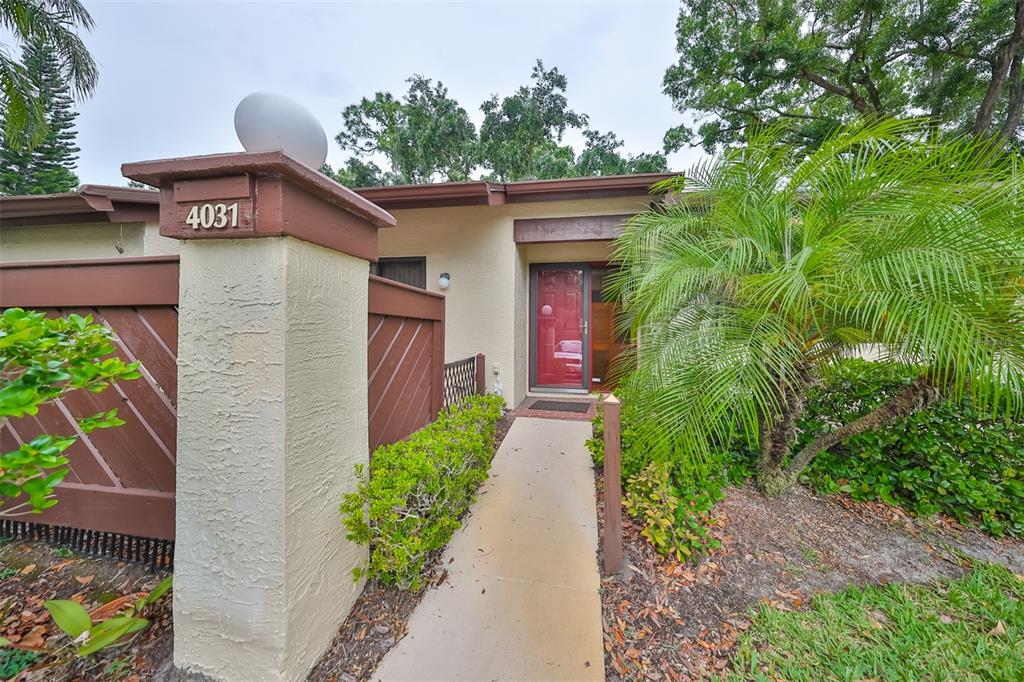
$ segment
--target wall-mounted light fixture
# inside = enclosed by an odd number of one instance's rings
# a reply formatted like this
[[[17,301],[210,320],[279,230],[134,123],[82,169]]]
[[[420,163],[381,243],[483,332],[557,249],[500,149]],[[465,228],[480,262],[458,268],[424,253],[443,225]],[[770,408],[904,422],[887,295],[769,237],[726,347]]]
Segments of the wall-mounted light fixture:
[[[442,290],[446,290],[449,288],[451,280],[451,275],[446,272],[441,273],[438,279],[438,287]]]

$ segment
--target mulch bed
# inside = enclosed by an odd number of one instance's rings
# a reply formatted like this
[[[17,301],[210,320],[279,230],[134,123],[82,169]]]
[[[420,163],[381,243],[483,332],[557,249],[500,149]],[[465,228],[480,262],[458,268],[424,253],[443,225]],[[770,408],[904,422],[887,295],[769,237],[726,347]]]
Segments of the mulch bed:
[[[39,652],[67,644],[67,638],[54,623],[42,604],[47,599],[71,599],[79,602],[89,611],[120,597],[148,591],[167,575],[165,571],[153,570],[146,566],[109,559],[86,556],[37,542],[18,541],[0,546],[0,568],[4,577],[0,582],[0,633],[17,647]],[[22,680],[124,680],[131,681],[161,679],[160,667],[169,664],[173,639],[170,598],[163,598],[144,614],[152,621],[149,627],[125,643],[88,658],[68,660],[56,663],[43,657],[15,679]]]
[[[696,564],[682,564],[656,555],[648,542],[639,535],[640,527],[624,517],[625,575],[602,580],[606,679],[611,680],[704,680],[730,668],[728,660],[741,633],[750,628],[749,610],[762,602],[782,610],[799,609],[814,592],[834,592],[853,585],[927,581],[938,577],[960,577],[966,570],[958,552],[985,561],[1002,563],[1016,572],[1024,572],[1024,543],[1013,540],[998,540],[944,518],[925,520],[910,517],[897,508],[880,503],[863,503],[839,496],[818,497],[802,487],[785,496],[768,500],[751,487],[731,488],[713,511],[717,524],[712,532],[724,546]],[[602,495],[598,495],[599,522],[603,530],[604,515]],[[604,484],[598,473],[598,490]]]
[[[385,654],[407,634],[407,621],[427,590],[444,582],[448,573],[436,563],[441,553],[427,569],[428,578],[424,582],[424,587],[417,591],[403,591],[393,586],[383,585],[376,581],[369,582],[357,600],[331,646],[311,672],[307,679],[313,682],[351,682],[369,680]],[[517,415],[510,411],[504,414],[497,426],[495,450],[499,447]]]

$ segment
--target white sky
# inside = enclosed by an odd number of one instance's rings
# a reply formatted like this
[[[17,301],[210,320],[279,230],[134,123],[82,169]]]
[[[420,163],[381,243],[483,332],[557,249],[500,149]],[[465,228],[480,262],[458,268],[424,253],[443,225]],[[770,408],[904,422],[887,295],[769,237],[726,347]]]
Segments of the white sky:
[[[674,29],[678,6],[675,2],[602,2],[430,3],[104,2],[85,0],[97,27],[83,37],[100,66],[100,82],[93,98],[78,105],[79,177],[83,183],[126,184],[119,171],[122,162],[241,150],[233,129],[233,108],[243,96],[258,90],[286,95],[312,110],[324,127],[330,140],[328,162],[336,166],[347,156],[332,139],[341,127],[341,108],[379,90],[405,93],[405,79],[415,72],[442,81],[479,126],[482,116],[478,105],[495,92],[503,97],[527,82],[535,58],[542,58],[547,67],[556,66],[567,75],[569,106],[590,116],[591,128],[617,133],[630,153],[661,150],[663,132],[681,120],[660,88],[665,69],[676,59]],[[701,156],[695,149],[670,156],[672,170],[683,170]],[[579,149],[581,137],[566,138]]]

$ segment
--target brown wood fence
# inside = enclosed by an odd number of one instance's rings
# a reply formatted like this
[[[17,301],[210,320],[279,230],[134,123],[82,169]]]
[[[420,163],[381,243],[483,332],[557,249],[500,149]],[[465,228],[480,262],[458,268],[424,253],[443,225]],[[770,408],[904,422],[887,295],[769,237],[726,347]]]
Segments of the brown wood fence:
[[[444,297],[410,286],[370,275],[369,288],[368,354],[368,387],[369,443],[371,451],[381,444],[396,442],[433,421],[443,406],[444,368]]]
[[[43,406],[37,415],[8,421],[0,432],[0,444],[5,452],[43,432],[63,435],[78,434],[78,440],[68,451],[71,471],[57,491],[59,504],[41,514],[17,517],[17,520],[169,540],[174,538],[174,503],[176,443],[176,381],[178,265],[177,257],[145,257],[123,259],[0,264],[0,307],[22,307],[44,311],[50,315],[87,314],[116,330],[116,351],[125,361],[142,361],[143,375],[139,380],[120,383],[100,394],[75,391],[56,404]],[[75,419],[114,408],[126,423],[117,429],[101,429],[87,435],[78,433]]]
[[[56,493],[60,503],[43,514],[17,517],[18,521],[169,540],[174,539],[174,510],[176,435],[178,257],[143,257],[135,258],[0,264],[0,308],[19,306],[44,311],[51,315],[92,314],[96,321],[110,326],[117,334],[117,352],[125,361],[142,361],[143,378],[121,383],[101,394],[71,393],[56,405],[42,406],[38,415],[8,421],[0,431],[0,444],[5,452],[41,433],[76,434],[76,418],[115,408],[126,425],[82,435],[68,451],[71,471]],[[444,367],[444,297],[371,275],[369,283],[368,352],[369,448],[400,440],[433,420],[443,405]]]

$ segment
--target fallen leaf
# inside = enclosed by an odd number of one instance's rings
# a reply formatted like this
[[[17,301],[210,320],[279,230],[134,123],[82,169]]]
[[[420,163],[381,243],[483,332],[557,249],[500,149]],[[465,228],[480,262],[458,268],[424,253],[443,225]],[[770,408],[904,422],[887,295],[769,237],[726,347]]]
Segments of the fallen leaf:
[[[30,564],[26,566],[20,571],[21,575],[27,575],[34,571],[36,567],[36,564]]]
[[[35,626],[28,634],[23,637],[20,643],[23,648],[41,648],[44,644],[44,635],[48,629],[44,626]]]
[[[91,583],[94,579],[95,575],[81,576],[77,576],[77,575],[73,577],[76,581],[83,585],[87,585]]]
[[[93,621],[105,620],[107,615],[114,613],[133,602],[138,596],[137,594],[128,594],[114,599],[90,611],[90,615]]]
[[[625,652],[626,656],[635,660],[635,659],[639,658],[640,654],[639,650],[635,648],[628,648]]]
[[[1006,634],[1005,627],[1001,620],[997,622],[995,627],[991,629],[988,633],[989,636],[1002,636]]]

